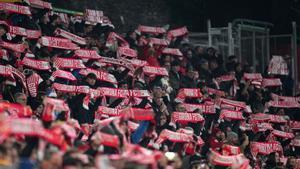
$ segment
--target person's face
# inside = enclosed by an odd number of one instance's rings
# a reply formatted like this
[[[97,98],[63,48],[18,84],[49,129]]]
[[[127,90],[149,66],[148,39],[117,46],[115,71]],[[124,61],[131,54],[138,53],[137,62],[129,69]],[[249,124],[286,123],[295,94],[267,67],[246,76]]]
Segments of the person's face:
[[[213,70],[217,68],[218,66],[219,65],[215,62],[211,62],[210,65],[211,70]]]
[[[159,87],[155,88],[153,90],[153,96],[156,98],[161,98],[162,96],[163,90]]]
[[[162,115],[160,118],[160,125],[162,126],[167,123],[167,119],[166,116]]]
[[[178,104],[176,107],[176,111],[179,112],[185,112],[186,110],[183,104]]]
[[[188,77],[192,79],[194,79],[194,71],[188,71],[187,74]]]
[[[21,95],[16,98],[16,103],[18,103],[24,106],[27,105],[27,98],[25,94],[23,95]]]
[[[5,29],[1,27],[0,28],[0,37],[1,37],[5,34],[7,33]]]
[[[189,50],[187,53],[187,58],[192,58],[192,51]]]
[[[171,62],[171,57],[168,55],[166,55],[164,59],[164,62]]]
[[[204,70],[208,70],[209,69],[209,65],[208,62],[206,62],[201,65],[201,66]]]
[[[165,62],[163,66],[163,67],[167,69],[167,71],[170,71],[171,67],[171,66],[170,62]]]
[[[96,79],[91,78],[87,78],[87,80],[86,80],[89,85],[94,86],[96,83]]]
[[[179,72],[180,68],[180,66],[172,66],[172,70],[175,72]]]
[[[132,39],[136,39],[137,37],[136,33],[134,32],[130,34],[130,36]]]
[[[198,47],[196,50],[196,53],[199,54],[203,54],[204,53],[204,49],[202,47]]]

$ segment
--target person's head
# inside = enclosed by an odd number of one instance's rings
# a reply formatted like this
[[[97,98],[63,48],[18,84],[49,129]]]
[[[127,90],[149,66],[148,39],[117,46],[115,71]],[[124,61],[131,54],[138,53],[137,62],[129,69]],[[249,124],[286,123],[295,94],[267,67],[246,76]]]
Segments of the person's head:
[[[157,85],[156,84],[153,88],[153,97],[156,98],[161,98],[162,96],[163,91],[161,86]]]
[[[239,140],[238,135],[235,133],[231,131],[227,133],[227,137],[226,138],[229,144],[236,145],[238,144]]]
[[[193,55],[193,54],[192,50],[188,50],[186,54],[186,57],[189,59],[191,59]]]
[[[186,109],[183,103],[180,103],[176,105],[176,111],[179,112],[185,112],[186,110]]]
[[[204,48],[200,46],[197,46],[195,49],[195,54],[197,55],[204,54]]]
[[[195,71],[192,70],[194,69],[189,68],[187,72],[187,76],[192,79],[196,78],[195,77]]]
[[[50,17],[50,23],[57,26],[57,25],[61,25],[62,23],[62,19],[60,18],[61,17],[55,14],[51,16]]]
[[[14,96],[15,102],[24,106],[27,105],[27,98],[26,94],[22,93],[16,93]]]
[[[171,64],[171,70],[174,72],[178,73],[180,69],[180,62],[176,60],[174,60]]]
[[[2,24],[0,24],[0,37],[1,37],[7,33],[8,31],[8,27],[6,25]]]
[[[137,36],[136,32],[134,31],[129,31],[128,33],[127,31],[127,36],[135,40],[136,40]]]
[[[86,77],[86,81],[90,86],[94,86],[96,83],[97,76],[93,73],[89,73]]]
[[[210,70],[214,70],[218,68],[218,63],[216,59],[212,59],[209,64]]]
[[[167,69],[167,71],[170,71],[171,69],[171,63],[169,62],[164,62],[163,65],[163,67]]]
[[[203,59],[201,61],[201,68],[205,70],[209,70],[209,64],[207,60]]]
[[[82,161],[76,158],[71,157],[67,157],[63,159],[63,169],[82,169],[83,164]]]

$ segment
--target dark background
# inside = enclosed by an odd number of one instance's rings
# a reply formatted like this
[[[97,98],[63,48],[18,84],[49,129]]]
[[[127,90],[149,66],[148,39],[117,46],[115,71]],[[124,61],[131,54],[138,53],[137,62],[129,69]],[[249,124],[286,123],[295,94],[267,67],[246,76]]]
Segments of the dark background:
[[[197,32],[206,32],[207,24],[207,19],[211,19],[212,25],[217,27],[220,26],[226,26],[228,22],[230,22],[237,18],[243,18],[269,22],[275,25],[271,33],[277,34],[282,33],[291,33],[291,21],[297,21],[300,25],[300,0],[50,0],[55,4],[52,6],[82,11],[86,8],[103,10],[105,14],[111,18],[112,22],[116,25],[118,30],[125,31],[133,28],[140,24],[156,26],[162,26],[168,23],[173,27],[188,25],[189,30]],[[123,16],[125,20],[125,25],[121,24],[120,16]]]

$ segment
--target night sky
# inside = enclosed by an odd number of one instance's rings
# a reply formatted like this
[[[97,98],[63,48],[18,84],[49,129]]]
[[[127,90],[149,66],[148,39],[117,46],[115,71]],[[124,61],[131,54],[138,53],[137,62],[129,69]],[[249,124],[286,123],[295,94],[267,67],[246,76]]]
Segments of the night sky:
[[[245,18],[250,19],[271,22],[276,26],[272,29],[272,33],[286,33],[291,32],[291,21],[297,21],[300,25],[300,0],[232,0],[174,0],[170,0],[169,3],[171,7],[172,11],[173,21],[178,24],[186,25],[190,25],[190,29],[194,31],[205,31],[206,27],[206,20],[211,19],[213,25],[224,26],[229,22],[236,18]]]

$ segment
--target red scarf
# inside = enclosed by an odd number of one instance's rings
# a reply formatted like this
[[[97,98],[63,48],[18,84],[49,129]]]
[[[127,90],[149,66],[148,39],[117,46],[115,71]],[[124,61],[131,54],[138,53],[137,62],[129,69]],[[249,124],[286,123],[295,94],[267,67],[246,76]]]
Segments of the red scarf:
[[[289,120],[288,123],[290,128],[294,130],[300,130],[300,121],[293,121]]]
[[[57,57],[54,60],[54,66],[60,69],[80,69],[85,68],[85,66],[82,61],[83,60],[77,59],[65,58],[61,58]]]
[[[225,92],[221,90],[210,88],[207,87],[206,89],[209,95],[213,95],[213,94],[217,96],[224,97],[225,97]]]
[[[26,57],[24,57],[22,61],[22,64],[33,69],[40,70],[50,70],[51,68],[50,64],[49,63],[49,62],[41,60],[37,60]]]
[[[137,59],[131,59],[127,61],[131,62],[132,65],[136,67],[142,67],[147,66],[150,64],[146,61]]]
[[[125,46],[129,47],[129,45],[127,41],[121,36],[114,32],[110,32],[109,36],[108,37],[106,42],[106,46],[113,46],[115,41],[119,41],[121,42],[121,46]]]
[[[76,50],[80,48],[75,44],[70,41],[70,40],[62,38],[52,37],[44,36],[42,37],[41,38],[41,44],[44,46],[55,48],[64,49],[72,50]]]
[[[277,87],[282,86],[282,83],[280,79],[278,78],[264,78],[262,82],[262,85],[264,88],[269,87]]]
[[[258,155],[256,154],[268,155],[273,152],[282,152],[283,150],[283,149],[280,143],[278,142],[251,142],[250,145],[250,149],[251,153],[254,157],[254,158]]]
[[[23,106],[19,104],[10,103],[4,102],[0,102],[0,112],[4,112],[7,111],[10,116],[13,117],[31,117],[32,113],[32,111],[30,107],[28,106]]]
[[[8,43],[10,42],[1,41],[0,44],[0,46],[5,48],[8,49],[12,50],[12,51],[21,53],[25,52],[26,48],[26,46],[22,43],[23,44]],[[1,2],[0,4],[1,6]]]
[[[55,35],[60,36],[64,38],[68,39],[78,44],[82,45],[86,45],[86,40],[83,38],[71,33],[59,28],[57,28],[54,33]]]
[[[164,46],[168,46],[169,45],[169,41],[168,41],[164,39],[153,38],[149,38],[148,40],[148,44],[151,46],[152,45]]]
[[[75,51],[75,56],[81,59],[99,59],[102,57],[96,52],[98,51],[92,50],[80,49]]]
[[[300,104],[298,102],[294,102],[280,101],[270,101],[266,103],[266,107],[270,107],[283,108],[299,108],[300,106]]]
[[[13,73],[13,69],[11,67],[0,65],[0,75],[6,77],[11,78],[9,79],[14,79]]]
[[[14,13],[27,15],[31,15],[30,8],[26,6],[17,5],[12,3],[0,3],[0,10],[8,11]]]
[[[156,141],[157,144],[161,144],[165,141],[168,140],[172,142],[184,143],[193,141],[193,137],[190,135],[184,133],[174,132],[167,129],[164,129],[160,134],[157,140]]]
[[[177,95],[175,100],[181,102],[183,102],[185,98],[201,98],[202,96],[201,90],[199,89],[183,88],[181,89],[180,89]]]
[[[234,168],[237,167],[240,169],[246,168],[245,169],[249,167],[249,160],[242,154],[233,155],[229,156],[225,155],[221,155],[221,154],[213,150],[211,150],[210,153],[210,160],[211,164],[219,166],[226,166]]]
[[[240,149],[239,147],[226,144],[224,146],[223,144],[222,150],[222,154],[224,155],[228,155],[226,156],[231,155],[237,155],[241,153]]]
[[[105,146],[111,147],[118,148],[119,146],[120,145],[118,136],[116,135],[107,134],[99,131],[97,131],[91,138],[92,140],[96,139],[100,141],[100,145],[101,144]]]
[[[300,98],[298,97],[292,97],[284,96],[280,96],[276,94],[272,93],[271,96],[273,101],[281,101],[292,102],[296,102],[300,101]]]
[[[278,137],[291,139],[295,137],[293,133],[284,132],[279,130],[273,130],[271,134],[274,136]]]
[[[261,74],[259,73],[244,73],[243,77],[246,81],[251,80],[249,81],[256,80],[262,80],[263,78]]]

